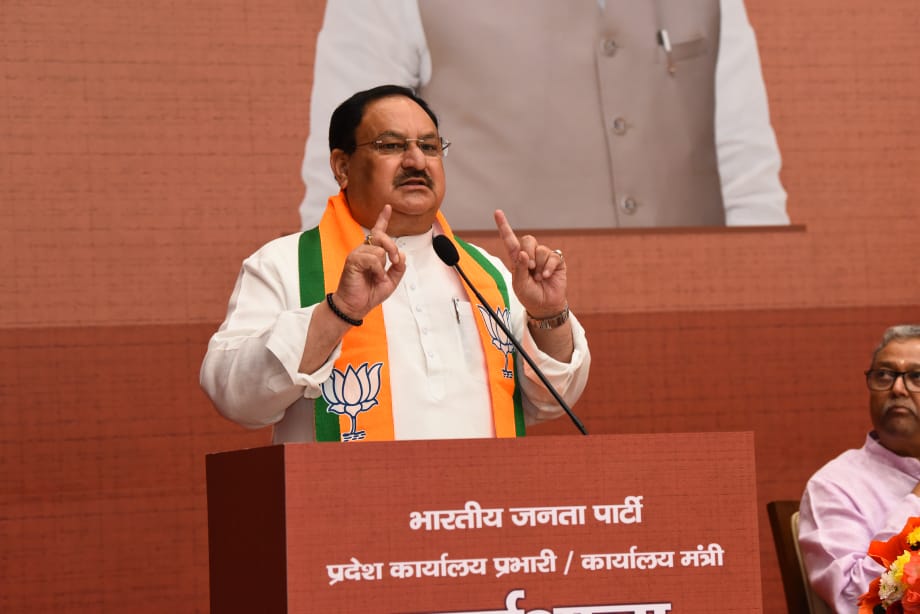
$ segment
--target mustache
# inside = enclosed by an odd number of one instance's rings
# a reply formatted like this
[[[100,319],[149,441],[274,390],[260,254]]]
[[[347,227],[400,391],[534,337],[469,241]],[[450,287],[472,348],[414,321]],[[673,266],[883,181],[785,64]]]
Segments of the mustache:
[[[395,178],[393,183],[394,187],[398,187],[412,180],[419,179],[423,180],[426,186],[430,189],[432,189],[434,184],[433,180],[429,174],[424,170],[403,170]]]
[[[902,399],[891,399],[886,402],[883,407],[883,414],[887,414],[893,407],[903,407],[907,409],[916,416],[919,415],[915,404],[912,399],[908,398]]]

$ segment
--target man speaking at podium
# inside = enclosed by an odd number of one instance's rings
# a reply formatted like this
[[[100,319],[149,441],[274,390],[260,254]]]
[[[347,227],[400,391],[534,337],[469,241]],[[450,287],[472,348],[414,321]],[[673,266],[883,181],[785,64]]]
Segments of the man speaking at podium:
[[[583,329],[569,311],[566,296],[566,265],[563,256],[529,236],[517,237],[500,210],[494,218],[513,270],[483,250],[458,240],[458,253],[436,253],[432,242],[453,251],[452,232],[439,210],[447,188],[442,160],[450,144],[439,135],[437,118],[425,102],[406,87],[382,86],[355,94],[334,110],[329,131],[331,169],[342,191],[331,198],[317,228],[271,241],[244,261],[223,324],[210,341],[200,374],[200,383],[222,415],[250,429],[274,424],[273,442],[503,437],[523,436],[525,424],[557,417],[564,411],[531,366],[522,362],[505,332],[487,312],[476,292],[491,306],[567,404],[575,403],[585,386],[591,360]],[[469,290],[449,263],[465,273],[475,290]]]

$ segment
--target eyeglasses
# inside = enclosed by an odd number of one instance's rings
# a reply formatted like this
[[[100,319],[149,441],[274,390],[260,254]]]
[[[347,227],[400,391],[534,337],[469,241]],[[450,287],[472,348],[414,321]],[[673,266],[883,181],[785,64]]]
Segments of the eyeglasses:
[[[870,369],[865,372],[867,385],[870,390],[877,391],[887,391],[892,389],[896,381],[903,376],[903,380],[906,390],[913,392],[920,392],[920,371],[913,371],[903,372],[885,369]]]
[[[403,155],[408,151],[410,144],[414,142],[426,157],[436,158],[445,157],[447,154],[447,150],[451,143],[442,137],[434,138],[401,138],[392,136],[388,136],[371,141],[357,144],[356,147],[369,146],[373,146],[377,152],[383,155]]]

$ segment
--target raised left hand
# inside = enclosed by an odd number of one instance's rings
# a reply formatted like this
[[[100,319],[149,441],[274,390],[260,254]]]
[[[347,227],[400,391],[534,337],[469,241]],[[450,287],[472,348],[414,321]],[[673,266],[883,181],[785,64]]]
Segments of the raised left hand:
[[[567,286],[565,261],[561,253],[541,244],[531,234],[518,238],[501,210],[497,210],[494,215],[499,234],[506,248],[511,265],[512,281],[515,293],[529,314],[536,319],[548,318],[558,314],[567,307],[566,290]]]

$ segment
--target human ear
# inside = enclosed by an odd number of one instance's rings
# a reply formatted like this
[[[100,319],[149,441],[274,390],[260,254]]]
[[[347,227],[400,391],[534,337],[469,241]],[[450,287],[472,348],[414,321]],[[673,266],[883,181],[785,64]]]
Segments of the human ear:
[[[337,182],[341,189],[345,189],[347,185],[347,179],[348,163],[350,158],[349,155],[340,149],[334,149],[330,155],[330,166]]]

